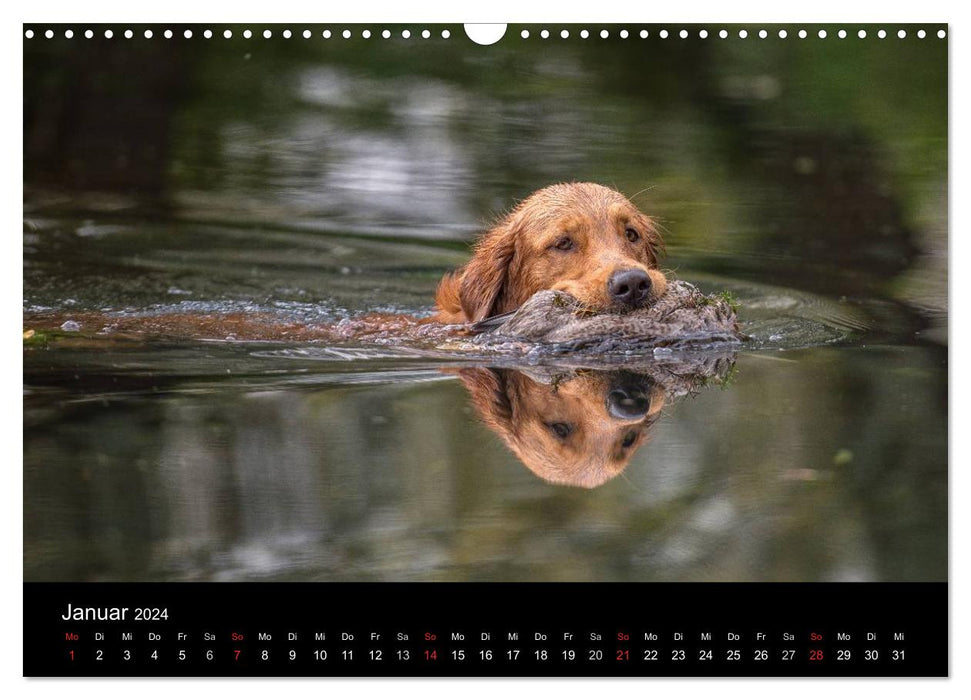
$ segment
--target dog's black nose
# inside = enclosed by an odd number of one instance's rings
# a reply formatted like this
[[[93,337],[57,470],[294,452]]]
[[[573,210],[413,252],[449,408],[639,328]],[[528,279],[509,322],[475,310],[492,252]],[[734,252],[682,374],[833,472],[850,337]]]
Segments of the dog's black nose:
[[[641,305],[649,296],[651,289],[651,281],[649,276],[645,271],[638,269],[627,269],[612,273],[607,285],[610,298],[615,302],[626,306],[635,307]]]
[[[610,416],[619,420],[634,420],[642,418],[646,415],[650,407],[650,397],[641,387],[634,384],[621,384],[613,387],[606,397],[606,407]]]

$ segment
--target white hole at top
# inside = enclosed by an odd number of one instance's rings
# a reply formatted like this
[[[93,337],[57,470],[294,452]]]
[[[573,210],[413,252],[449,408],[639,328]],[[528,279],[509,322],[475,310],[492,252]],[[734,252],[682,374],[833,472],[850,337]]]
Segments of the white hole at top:
[[[45,36],[48,40],[53,38],[54,34],[53,30],[50,30],[50,29],[45,32]]]
[[[808,35],[806,30],[801,30],[797,33],[800,39],[805,39]]]
[[[65,31],[65,38],[69,39],[73,38],[74,34],[72,30],[69,29]],[[127,30],[129,31],[126,31],[126,37],[130,38],[131,36],[131,30]]]
[[[391,37],[391,31],[386,29],[382,31],[382,38],[387,39]]]
[[[862,29],[858,31],[858,36],[861,40],[862,39],[866,38],[867,34],[867,32],[866,31]]]
[[[759,31],[758,35],[760,39],[764,39],[768,37],[768,32],[764,29]]]
[[[450,36],[450,31],[446,29],[442,31],[441,35],[443,39],[448,39]]]
[[[322,37],[325,39],[329,39],[330,38],[332,34],[330,30],[324,30],[322,33]]]
[[[666,29],[662,29],[659,33],[660,38],[665,39],[668,37],[668,33]]]
[[[252,37],[252,33],[249,29],[245,29],[243,33],[243,37],[247,39],[251,38]]]
[[[410,38],[411,35],[409,30],[406,29],[401,32],[401,36],[406,39]]]
[[[25,38],[29,39],[33,38],[34,34],[33,30],[28,29],[25,33]]]
[[[361,36],[365,39],[369,39],[371,36],[371,31],[366,29],[364,30],[363,30]]]
[[[723,29],[719,31],[719,38],[724,39],[728,38],[728,31]]]
[[[899,29],[898,34],[897,33],[898,38],[902,39],[906,38],[906,31],[901,29],[900,31]]]
[[[549,31],[544,29],[540,33],[540,37],[544,39],[546,39],[550,36]]]
[[[287,39],[291,38],[292,34],[291,30],[287,29],[286,29],[282,32],[282,36],[286,39]]]
[[[583,39],[587,39],[589,36],[589,31],[585,29],[582,29],[580,33],[580,37]]]
[[[431,35],[430,31],[426,29],[422,31],[421,35],[423,39],[429,39]]]
[[[85,38],[91,39],[94,35],[93,31],[89,29],[85,31]]]
[[[624,39],[628,38],[629,34],[628,30],[624,29],[620,31],[620,36],[623,40]]]
[[[507,28],[507,24],[465,24],[464,29],[466,34],[474,43],[485,46],[494,44],[501,40],[505,34]]]
[[[847,34],[847,32],[846,31],[841,29],[837,34],[838,38],[842,39],[846,38]]]
[[[785,29],[781,29],[778,33],[779,38],[783,39],[787,38],[788,34],[786,30]]]
[[[639,34],[640,38],[644,39],[648,38],[649,34],[648,30],[644,29],[645,30],[641,30]]]
[[[937,35],[939,39],[944,39],[947,35],[945,30],[942,29],[937,32]]]
[[[173,34],[174,33],[170,30],[165,30],[164,35],[165,38],[168,39],[172,38]]]
[[[926,37],[926,31],[922,29],[917,32],[917,34],[918,38],[922,39]]]
[[[878,31],[877,35],[879,39],[884,39],[887,35],[885,30],[882,29]]]
[[[600,32],[600,37],[603,39],[607,39],[609,36],[609,31],[605,29]]]
[[[228,39],[232,38],[233,35],[232,31],[227,29],[228,30],[225,30],[223,34],[224,38]]]
[[[263,31],[263,36],[265,39],[269,39],[273,36],[271,30],[268,29]]]
[[[561,31],[560,36],[563,40],[569,38],[569,31],[565,29]]]
[[[189,39],[193,36],[192,31],[190,30],[185,30],[184,34],[184,38]]]
[[[819,30],[818,35],[819,39],[825,39],[827,36],[827,32],[824,30]]]
[[[688,31],[683,29],[679,33],[680,38],[685,39],[688,37]]]
[[[109,29],[110,30],[105,30],[104,34],[105,38],[109,39],[113,37],[113,31]],[[51,37],[53,34],[53,32],[50,32]]]
[[[342,33],[342,37],[345,39],[350,39],[352,34],[350,30],[349,29],[345,29]]]
[[[152,30],[145,30],[144,35],[143,33],[144,38],[149,39],[153,38],[153,34]]]
[[[303,38],[308,39],[312,36],[312,34],[310,30],[304,30],[302,34]]]
[[[703,29],[704,30],[700,30],[699,35],[700,38],[704,39],[708,37],[708,31]]]
[[[746,38],[748,34],[746,30],[743,29],[739,31],[738,36],[743,39]]]
[[[212,38],[213,34],[211,30],[207,29],[203,33],[204,38],[208,39]]]

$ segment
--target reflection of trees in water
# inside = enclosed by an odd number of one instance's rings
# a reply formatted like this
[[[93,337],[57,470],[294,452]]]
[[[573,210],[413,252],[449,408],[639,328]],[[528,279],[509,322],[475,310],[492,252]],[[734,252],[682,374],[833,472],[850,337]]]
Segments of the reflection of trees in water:
[[[594,179],[632,190],[660,184],[649,208],[677,215],[677,237],[715,249],[744,247],[795,256],[793,264],[777,261],[787,281],[808,261],[812,268],[800,281],[812,289],[856,293],[853,276],[826,280],[828,268],[851,269],[869,284],[899,274],[914,260],[915,240],[902,207],[926,166],[890,139],[939,138],[946,132],[944,50],[934,44],[899,45],[889,57],[875,49],[831,48],[806,57],[794,42],[771,47],[751,42],[604,40],[590,43],[505,42],[482,54],[465,52],[458,43],[430,42],[416,46],[397,41],[341,44],[283,39],[257,42],[27,42],[25,77],[25,181],[30,185],[136,193],[154,202],[178,203],[184,214],[253,218],[275,223],[322,220],[375,227],[421,227],[426,233],[466,236],[489,214],[553,180]],[[745,209],[755,195],[760,206],[748,224]],[[880,80],[869,80],[861,68],[880,70]],[[849,100],[855,88],[868,96]]]
[[[708,389],[662,407],[650,441],[633,455],[623,474],[593,491],[549,485],[530,472],[475,415],[459,382],[360,385],[329,389],[196,397],[185,395],[106,407],[87,403],[52,427],[39,424],[25,431],[25,570],[28,579],[58,578],[439,580],[494,579],[569,580],[916,580],[946,576],[946,443],[932,360],[887,353],[878,367],[870,356],[833,361],[832,350],[803,351],[795,364],[749,356],[729,390]]]

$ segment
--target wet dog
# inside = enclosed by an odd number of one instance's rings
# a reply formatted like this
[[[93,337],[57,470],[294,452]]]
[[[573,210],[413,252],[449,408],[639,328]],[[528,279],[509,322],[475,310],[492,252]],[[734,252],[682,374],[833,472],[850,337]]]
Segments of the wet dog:
[[[509,369],[468,368],[457,371],[480,417],[530,470],[547,482],[590,488],[601,485],[623,471],[633,455],[648,440],[651,427],[657,420],[666,399],[665,391],[648,377],[636,373],[584,371],[550,381],[542,376]]]
[[[538,291],[550,289],[567,292],[592,311],[633,309],[649,304],[664,294],[667,282],[657,266],[663,243],[653,220],[638,210],[626,197],[614,190],[594,183],[565,183],[541,189],[523,201],[480,239],[468,265],[444,276],[435,295],[436,313],[426,322],[449,323],[469,323],[516,309]]]

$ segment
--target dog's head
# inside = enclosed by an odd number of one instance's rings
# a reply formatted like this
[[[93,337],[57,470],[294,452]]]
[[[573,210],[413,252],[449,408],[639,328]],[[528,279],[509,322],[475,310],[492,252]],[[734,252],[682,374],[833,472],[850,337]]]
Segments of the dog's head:
[[[469,392],[477,412],[529,469],[546,481],[590,488],[601,485],[623,471],[634,453],[648,440],[650,428],[657,419],[665,400],[665,392],[647,377],[627,372],[583,372],[549,384],[538,381],[517,370],[472,368],[460,370],[459,375]]]
[[[663,244],[654,222],[617,191],[593,183],[569,183],[550,186],[535,193],[521,203],[481,239],[470,262],[462,272],[458,296],[465,319],[473,321],[515,309],[536,292],[546,289],[565,291],[593,310],[634,308],[650,303],[665,292],[666,278],[656,267]]]

